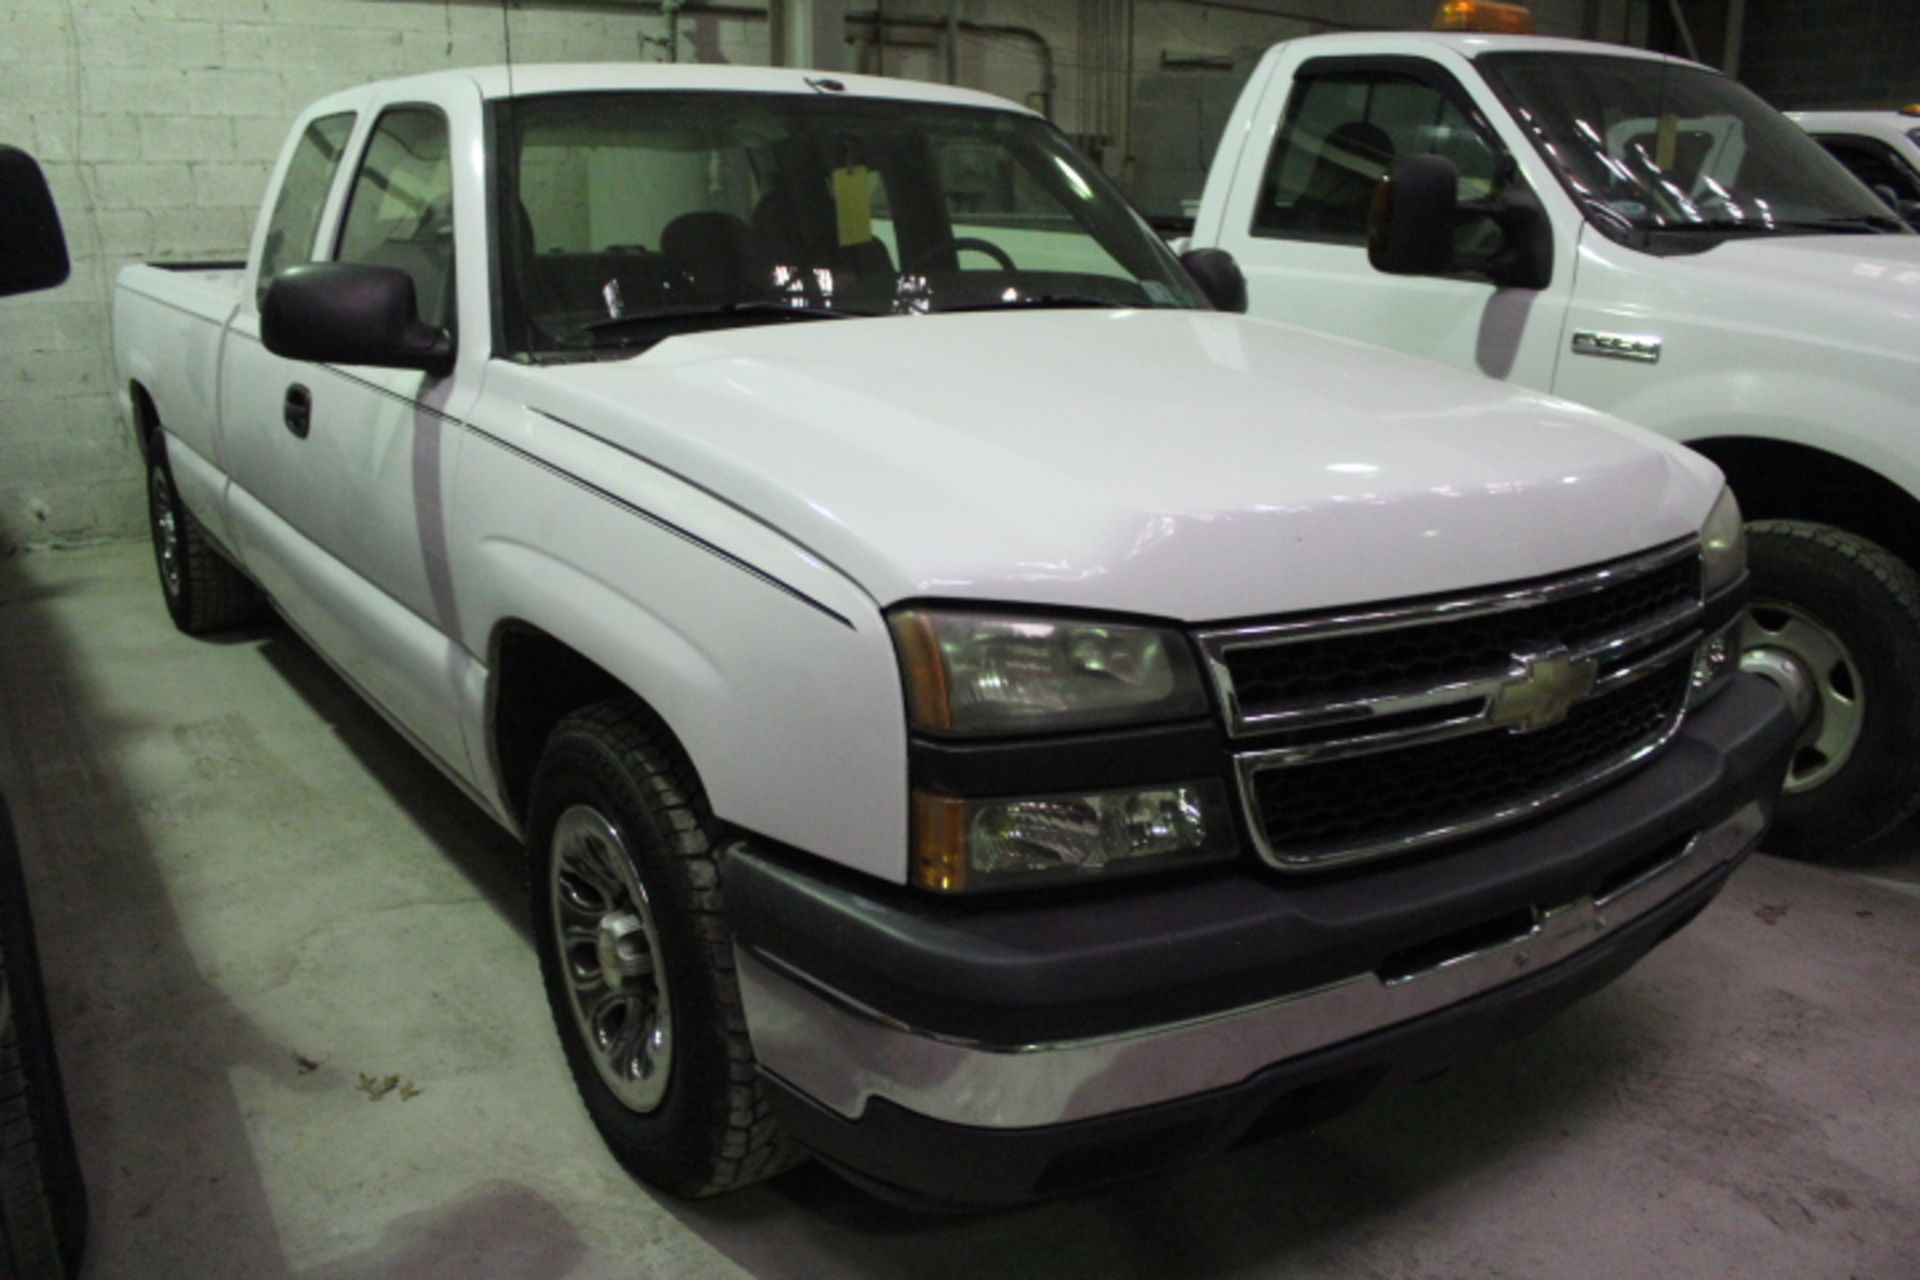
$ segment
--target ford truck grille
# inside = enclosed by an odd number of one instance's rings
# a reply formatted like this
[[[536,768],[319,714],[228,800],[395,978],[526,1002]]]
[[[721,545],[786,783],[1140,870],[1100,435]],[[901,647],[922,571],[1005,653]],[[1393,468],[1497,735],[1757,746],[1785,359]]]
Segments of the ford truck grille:
[[[1314,868],[1410,850],[1521,819],[1589,791],[1651,757],[1677,730],[1686,706],[1693,651],[1701,639],[1702,581],[1697,543],[1691,540],[1563,577],[1439,600],[1203,632],[1199,637],[1237,745],[1236,767],[1250,830],[1264,859],[1281,868]]]

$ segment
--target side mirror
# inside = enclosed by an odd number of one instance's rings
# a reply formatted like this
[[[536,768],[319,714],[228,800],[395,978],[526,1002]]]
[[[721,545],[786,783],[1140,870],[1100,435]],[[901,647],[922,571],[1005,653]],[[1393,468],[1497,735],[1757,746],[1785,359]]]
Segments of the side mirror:
[[[1510,183],[1495,197],[1463,204],[1458,200],[1458,170],[1453,162],[1437,155],[1399,157],[1375,191],[1368,219],[1368,253],[1371,264],[1383,273],[1420,276],[1477,275],[1500,287],[1545,289],[1552,279],[1553,241],[1551,226],[1537,198],[1521,183]],[[1463,257],[1456,245],[1456,230],[1478,219],[1489,220],[1498,231],[1498,246],[1487,253]]]
[[[1181,265],[1194,280],[1216,310],[1243,315],[1248,309],[1248,293],[1244,275],[1231,253],[1220,249],[1209,248],[1188,251],[1180,256]]]
[[[275,274],[261,302],[261,339],[266,349],[284,358],[311,362],[413,369],[444,377],[454,367],[455,343],[446,330],[426,325],[419,318],[413,279],[396,268],[346,263],[313,263],[290,268]]]
[[[0,297],[52,288],[68,280],[70,263],[60,219],[42,170],[32,156],[13,147],[0,145]]]
[[[1453,162],[1437,155],[1400,156],[1375,189],[1369,211],[1367,245],[1370,264],[1382,273],[1402,275],[1438,275],[1447,273],[1454,266],[1454,231],[1458,218],[1458,169]]]

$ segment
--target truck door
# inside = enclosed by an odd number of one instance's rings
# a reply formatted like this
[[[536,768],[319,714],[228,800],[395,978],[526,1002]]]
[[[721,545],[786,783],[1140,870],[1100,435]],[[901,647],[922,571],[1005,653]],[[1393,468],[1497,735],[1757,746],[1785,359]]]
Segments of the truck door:
[[[1486,200],[1527,181],[1471,96],[1444,66],[1417,56],[1311,58],[1269,90],[1261,108],[1268,123],[1252,130],[1225,208],[1218,243],[1237,257],[1249,281],[1250,314],[1426,356],[1525,386],[1550,387],[1573,264],[1558,260],[1547,290],[1503,289],[1472,278],[1416,278],[1384,275],[1371,268],[1365,248],[1369,208],[1375,188],[1398,156],[1437,153],[1459,167],[1461,202]],[[1456,233],[1463,252],[1490,246],[1500,233],[1488,217],[1465,220]],[[1263,137],[1273,140],[1264,156],[1257,151]]]
[[[481,377],[488,341],[480,162],[471,140],[457,146],[452,120],[478,121],[477,93],[472,102],[410,101],[380,107],[355,135],[350,182],[322,233],[320,258],[395,267],[412,277],[422,320],[455,331],[461,350],[455,373],[443,378],[408,370],[324,365],[273,359],[248,375],[264,380],[245,394],[273,411],[256,479],[236,478],[271,509],[252,513],[267,563],[256,572],[297,627],[421,745],[462,776],[471,776],[460,729],[457,690],[474,665],[459,636],[455,590],[447,551],[452,479],[463,439],[462,416]],[[460,279],[456,239],[475,244],[474,280]]]

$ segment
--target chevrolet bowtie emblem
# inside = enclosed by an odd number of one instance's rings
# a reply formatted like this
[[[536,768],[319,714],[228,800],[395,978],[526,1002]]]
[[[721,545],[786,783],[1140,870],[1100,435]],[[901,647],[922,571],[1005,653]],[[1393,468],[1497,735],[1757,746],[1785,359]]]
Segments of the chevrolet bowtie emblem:
[[[1590,695],[1596,680],[1598,665],[1594,658],[1575,659],[1563,648],[1541,654],[1517,656],[1518,667],[1498,688],[1491,701],[1489,719],[1495,726],[1509,726],[1520,732],[1533,732],[1564,721],[1572,707]]]

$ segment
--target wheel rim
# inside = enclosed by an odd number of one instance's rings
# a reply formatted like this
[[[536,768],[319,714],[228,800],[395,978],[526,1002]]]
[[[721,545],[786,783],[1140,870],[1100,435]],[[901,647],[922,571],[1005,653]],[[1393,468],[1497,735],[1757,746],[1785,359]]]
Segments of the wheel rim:
[[[1769,601],[1754,602],[1741,628],[1742,668],[1763,675],[1779,684],[1798,709],[1804,709],[1802,727],[1784,789],[1790,795],[1823,785],[1845,766],[1860,739],[1865,717],[1867,691],[1858,668],[1845,644],[1833,630],[1795,606]]]
[[[165,474],[159,467],[154,467],[150,483],[150,494],[155,547],[163,586],[170,597],[178,597],[182,589],[182,579],[179,520],[170,484]]]
[[[580,804],[564,811],[556,824],[551,845],[550,896],[555,939],[568,1000],[585,1045],[604,1083],[624,1106],[642,1113],[658,1108],[669,1081],[673,1047],[670,995],[654,914],[622,831],[596,808]]]

